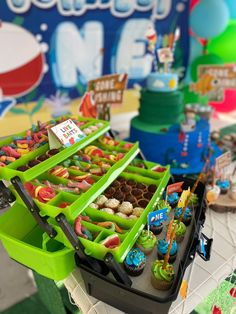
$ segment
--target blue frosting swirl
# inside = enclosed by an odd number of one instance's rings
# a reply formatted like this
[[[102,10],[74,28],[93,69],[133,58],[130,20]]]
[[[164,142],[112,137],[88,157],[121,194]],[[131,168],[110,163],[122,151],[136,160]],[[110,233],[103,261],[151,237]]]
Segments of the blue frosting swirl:
[[[188,219],[192,217],[192,210],[188,207],[187,207],[183,217],[184,219]],[[181,216],[182,212],[183,209],[181,208],[175,208],[175,209],[174,213],[176,218],[179,218]]]
[[[230,184],[229,180],[217,180],[216,185],[220,187],[222,189],[229,189],[230,188]]]
[[[169,204],[173,204],[179,200],[179,197],[177,192],[175,192],[173,193],[169,195],[168,194],[167,200]]]
[[[125,261],[125,262],[128,266],[132,266],[139,267],[145,263],[146,263],[146,258],[144,253],[138,248],[133,248],[135,249],[131,249],[131,250],[127,255]]]
[[[166,254],[168,249],[168,245],[169,245],[167,241],[165,239],[163,240],[159,240],[158,243],[157,248],[158,252],[164,255]],[[174,255],[177,251],[177,245],[176,241],[173,241],[172,246],[170,251],[170,255]]]

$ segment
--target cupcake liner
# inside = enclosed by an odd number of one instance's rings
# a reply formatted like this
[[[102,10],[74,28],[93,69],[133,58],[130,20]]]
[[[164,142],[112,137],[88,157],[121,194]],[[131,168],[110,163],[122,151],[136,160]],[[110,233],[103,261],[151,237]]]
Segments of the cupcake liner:
[[[168,262],[169,264],[173,264],[175,262],[177,255],[177,253],[173,254],[175,255],[170,255]],[[159,260],[164,260],[165,255],[158,252],[157,251],[157,256]]]
[[[169,282],[163,280],[159,280],[155,278],[153,274],[151,274],[151,283],[154,288],[158,290],[164,290],[162,291],[169,290],[171,288],[173,281]]]

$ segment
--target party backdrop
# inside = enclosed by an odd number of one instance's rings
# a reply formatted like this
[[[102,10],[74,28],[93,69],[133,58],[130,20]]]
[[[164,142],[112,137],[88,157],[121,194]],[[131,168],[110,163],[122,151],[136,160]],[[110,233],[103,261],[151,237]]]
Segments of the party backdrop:
[[[26,103],[33,100],[38,100],[37,106],[31,109],[30,114],[34,114],[41,109],[45,98],[54,95],[54,103],[58,100],[59,105],[66,103],[65,99],[61,99],[58,91],[62,92],[66,91],[69,97],[73,98],[83,94],[88,80],[110,73],[128,73],[130,87],[137,83],[143,84],[148,74],[152,71],[153,57],[147,50],[146,32],[151,20],[154,24],[157,32],[163,42],[166,40],[166,35],[174,32],[178,25],[181,30],[181,38],[176,47],[175,53],[176,57],[174,66],[179,75],[183,77],[187,66],[188,56],[188,23],[189,1],[185,0],[80,0],[8,0],[0,2],[0,47],[0,118],[10,109],[12,113],[21,114],[15,103]]]

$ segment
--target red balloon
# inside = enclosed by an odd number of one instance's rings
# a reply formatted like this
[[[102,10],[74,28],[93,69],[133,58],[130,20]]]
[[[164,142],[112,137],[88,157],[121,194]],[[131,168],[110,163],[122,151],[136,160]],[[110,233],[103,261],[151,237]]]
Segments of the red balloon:
[[[201,1],[199,0],[191,0],[190,5],[190,10],[193,10],[196,5]]]
[[[210,103],[211,106],[215,108],[216,111],[221,112],[230,112],[236,110],[236,90],[225,90],[225,93],[224,100],[220,102],[216,102],[212,101]]]

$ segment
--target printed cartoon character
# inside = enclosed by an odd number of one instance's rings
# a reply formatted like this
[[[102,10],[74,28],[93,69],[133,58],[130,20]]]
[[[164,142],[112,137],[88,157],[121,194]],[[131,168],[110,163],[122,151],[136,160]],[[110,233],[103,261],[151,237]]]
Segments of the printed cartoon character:
[[[6,96],[15,97],[23,95],[35,88],[40,82],[43,76],[44,55],[41,50],[41,47],[34,36],[27,30],[15,24],[5,22],[1,22],[0,27],[0,47],[1,45],[0,54],[0,88],[4,97]]]
[[[205,73],[200,77],[196,83],[194,83],[190,84],[190,91],[194,91],[193,92],[202,96],[209,94],[215,91],[219,85],[219,81],[213,76],[207,73]]]

